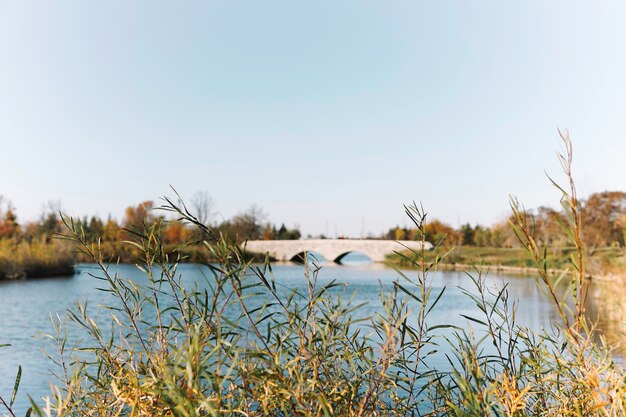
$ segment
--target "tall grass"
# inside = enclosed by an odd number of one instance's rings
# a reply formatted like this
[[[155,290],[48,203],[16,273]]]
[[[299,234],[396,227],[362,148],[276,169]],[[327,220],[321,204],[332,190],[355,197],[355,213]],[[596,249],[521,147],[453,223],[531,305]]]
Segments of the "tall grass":
[[[89,242],[77,221],[67,218],[68,238],[99,266],[97,277],[112,297],[108,307],[112,320],[105,326],[91,319],[86,305],[80,303],[69,314],[69,321],[54,321],[59,352],[53,357],[59,368],[59,379],[45,405],[33,402],[32,413],[39,416],[413,416],[625,416],[625,370],[613,362],[613,350],[595,339],[594,327],[585,320],[586,281],[580,214],[571,172],[572,148],[565,132],[562,161],[569,187],[559,188],[568,219],[562,226],[576,249],[569,269],[558,279],[569,286],[564,299],[548,276],[547,250],[538,246],[533,236],[532,220],[513,198],[514,231],[537,265],[537,281],[561,318],[551,329],[536,333],[515,322],[517,304],[509,298],[507,288],[489,288],[479,268],[467,280],[474,288],[465,292],[477,307],[477,315],[467,317],[467,328],[428,325],[445,290],[433,294],[428,274],[437,267],[440,257],[427,258],[422,250],[406,256],[417,267],[411,276],[400,273],[391,290],[381,291],[382,310],[365,318],[360,307],[333,293],[336,282],[321,284],[318,280],[319,267],[307,264],[304,276],[306,286],[302,290],[285,288],[274,280],[271,263],[253,264],[244,258],[240,248],[213,234],[183,206],[166,199],[162,209],[176,213],[181,220],[197,226],[210,258],[220,261],[206,264],[207,280],[186,287],[177,269],[184,255],[166,252],[155,227],[137,235],[129,244],[142,255],[136,262],[147,278],[144,283],[125,280],[103,257],[99,242]],[[448,369],[434,369],[430,361],[440,344],[449,347]],[[80,326],[89,337],[73,349],[67,341],[67,326]],[[414,204],[405,210],[423,237],[426,213]],[[445,327],[444,336],[438,336],[440,327]],[[10,401],[4,402],[11,416]]]
[[[39,277],[62,276],[72,275],[74,271],[74,259],[71,253],[71,246],[64,242],[56,241],[48,242],[44,238],[31,241],[7,239],[0,240],[0,280],[5,279],[34,278]]]

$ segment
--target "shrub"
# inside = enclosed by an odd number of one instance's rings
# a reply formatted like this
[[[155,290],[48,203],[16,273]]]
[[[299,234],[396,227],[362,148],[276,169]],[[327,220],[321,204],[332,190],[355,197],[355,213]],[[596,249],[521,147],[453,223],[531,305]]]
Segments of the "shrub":
[[[48,242],[43,238],[31,241],[23,240],[19,241],[12,239],[4,239],[0,240],[0,279],[34,278],[41,277],[64,276],[72,275],[74,272],[74,260],[70,252],[70,246],[63,242],[58,241]]]

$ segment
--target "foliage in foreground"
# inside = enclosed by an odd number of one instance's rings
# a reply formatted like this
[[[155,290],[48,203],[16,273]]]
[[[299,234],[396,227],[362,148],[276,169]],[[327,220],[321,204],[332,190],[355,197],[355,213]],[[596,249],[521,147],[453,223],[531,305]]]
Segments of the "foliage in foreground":
[[[117,275],[101,257],[98,242],[86,241],[80,224],[68,219],[71,236],[100,267],[99,277],[112,297],[110,327],[100,327],[89,315],[87,305],[78,305],[70,314],[70,326],[80,325],[89,337],[72,350],[62,321],[56,322],[58,348],[59,382],[46,404],[32,407],[37,416],[323,416],[625,416],[626,372],[612,361],[612,351],[603,344],[594,342],[594,330],[584,319],[586,291],[580,211],[573,182],[561,189],[566,219],[562,226],[574,250],[569,270],[559,278],[569,286],[564,298],[547,275],[546,253],[532,236],[532,220],[513,199],[513,232],[535,260],[539,282],[562,320],[544,332],[534,332],[515,323],[515,303],[508,299],[507,288],[488,289],[479,270],[471,277],[475,288],[467,291],[480,314],[466,317],[472,328],[445,328],[445,336],[437,336],[441,326],[429,326],[428,316],[435,313],[442,293],[432,293],[428,275],[437,265],[438,259],[426,263],[423,252],[411,257],[419,266],[414,279],[401,273],[392,289],[381,294],[383,309],[373,316],[363,319],[360,309],[335,292],[336,283],[318,284],[316,268],[306,270],[306,287],[294,290],[281,287],[273,278],[270,264],[257,267],[244,260],[238,247],[214,236],[184,208],[167,200],[164,209],[173,211],[204,233],[204,245],[220,263],[207,266],[206,282],[185,286],[176,268],[180,259],[169,258],[156,232],[148,230],[133,243],[144,255],[137,263],[146,275],[145,283],[132,282]],[[437,348],[445,343],[450,351],[447,370],[429,366]],[[423,230],[426,216],[418,206],[406,208],[417,229]],[[571,147],[565,134],[566,155],[561,159],[567,176],[571,180]]]

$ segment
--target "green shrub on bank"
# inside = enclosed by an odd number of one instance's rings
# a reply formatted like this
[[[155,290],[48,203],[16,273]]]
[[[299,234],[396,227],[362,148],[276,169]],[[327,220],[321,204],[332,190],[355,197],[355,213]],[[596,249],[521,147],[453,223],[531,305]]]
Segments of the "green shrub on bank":
[[[407,257],[417,266],[413,278],[400,272],[392,291],[382,291],[382,310],[364,319],[360,307],[331,292],[336,283],[318,284],[316,267],[306,267],[304,290],[284,289],[274,281],[269,262],[257,267],[244,259],[240,248],[211,233],[184,209],[168,201],[164,209],[173,211],[203,232],[205,247],[217,264],[207,264],[207,281],[186,287],[176,269],[182,255],[171,256],[164,248],[157,231],[149,229],[129,244],[143,255],[138,265],[146,275],[145,283],[131,282],[116,274],[103,258],[99,242],[90,242],[81,231],[80,224],[68,218],[69,237],[100,266],[99,277],[111,295],[111,323],[103,328],[91,318],[85,305],[79,305],[70,313],[68,326],[80,326],[90,336],[73,349],[68,346],[64,322],[56,322],[60,378],[46,405],[32,407],[37,416],[378,416],[625,416],[626,371],[614,362],[611,349],[594,341],[594,330],[583,317],[586,294],[585,265],[578,200],[573,185],[561,193],[567,221],[562,225],[573,250],[568,270],[559,279],[568,285],[567,299],[560,298],[548,276],[547,251],[541,249],[532,234],[532,221],[516,201],[511,202],[515,219],[511,225],[522,246],[526,248],[537,269],[537,282],[552,302],[561,320],[550,329],[537,333],[515,323],[515,305],[504,288],[487,288],[479,270],[471,276],[475,290],[466,294],[476,304],[478,314],[466,317],[472,328],[445,328],[447,337],[438,336],[439,326],[429,326],[429,315],[436,314],[438,301],[444,292],[433,293],[428,276],[440,259],[426,260],[422,251]],[[441,343],[452,348],[448,369],[432,369],[431,356]],[[414,205],[406,211],[423,237],[425,213]],[[567,176],[571,178],[571,148],[565,135],[567,153],[562,160]]]
[[[35,278],[39,277],[68,276],[74,274],[74,259],[70,252],[71,246],[64,242],[55,240],[49,242],[42,238],[37,240],[30,241],[24,240],[19,241],[11,239],[4,239],[0,240],[0,280],[5,279]]]

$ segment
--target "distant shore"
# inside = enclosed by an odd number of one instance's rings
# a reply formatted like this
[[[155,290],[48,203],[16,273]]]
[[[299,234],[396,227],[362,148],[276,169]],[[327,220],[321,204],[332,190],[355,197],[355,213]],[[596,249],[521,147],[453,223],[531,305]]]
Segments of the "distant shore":
[[[20,241],[12,240],[6,240],[0,241],[0,281],[7,280],[70,276],[74,274],[75,257],[71,250],[70,245],[58,240],[37,239],[32,241],[24,240]]]
[[[497,265],[479,265],[442,263],[438,265],[438,269],[448,271],[474,271],[477,267],[483,269],[481,271],[501,273],[512,275],[518,275],[532,277],[538,276],[536,268],[528,267],[520,267]],[[626,283],[626,270],[622,271],[608,272],[597,272],[593,274],[587,274],[586,277],[588,280],[604,282],[609,282],[621,285]],[[548,269],[547,271],[549,276],[557,276],[567,270],[563,269]]]
[[[471,271],[478,269],[492,272],[533,276],[537,275],[537,268],[528,256],[523,248],[504,248],[461,246],[454,249],[445,257],[439,261],[438,268],[442,270]],[[588,279],[607,281],[617,281],[626,282],[626,261],[624,251],[618,248],[600,248],[587,258],[587,263],[590,267],[586,274]],[[549,267],[548,274],[552,276],[565,272],[569,265],[569,257],[572,249],[564,248],[559,250],[548,253],[547,259]],[[410,254],[401,255],[395,254],[387,257],[386,264],[391,266],[414,267]],[[434,252],[426,252],[426,262],[433,262],[435,258]]]
[[[533,267],[523,267],[509,266],[498,264],[475,264],[477,265],[458,263],[440,263],[437,269],[449,271],[472,271],[477,269],[487,272],[494,272],[510,274],[529,275],[534,275],[537,273],[537,269]],[[565,271],[562,269],[548,269],[548,275],[557,275]]]

